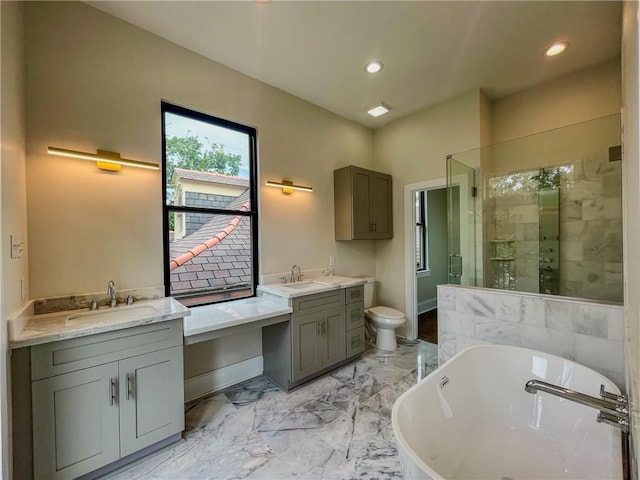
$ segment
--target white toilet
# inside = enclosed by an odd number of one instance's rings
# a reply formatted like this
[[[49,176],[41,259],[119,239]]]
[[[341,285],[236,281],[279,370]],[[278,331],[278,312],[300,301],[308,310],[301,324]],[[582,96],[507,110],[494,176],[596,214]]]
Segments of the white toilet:
[[[375,287],[375,279],[371,277],[367,277],[364,286],[364,297],[365,317],[374,325],[376,332],[376,347],[381,350],[390,351],[396,350],[397,346],[395,331],[397,328],[405,324],[406,318],[403,312],[384,306],[373,306],[374,293]]]

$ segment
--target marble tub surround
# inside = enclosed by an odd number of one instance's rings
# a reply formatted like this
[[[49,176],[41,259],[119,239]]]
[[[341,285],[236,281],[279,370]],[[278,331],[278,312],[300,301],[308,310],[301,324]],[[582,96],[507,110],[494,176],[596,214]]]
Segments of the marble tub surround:
[[[72,310],[89,308],[93,299],[97,300],[99,307],[109,307],[110,299],[107,293],[107,283],[106,281],[104,291],[100,292],[82,294],[47,298],[33,300],[33,310],[35,315],[63,312]],[[116,297],[118,304],[126,303],[126,300],[129,295],[133,296],[135,302],[140,301],[158,299],[164,297],[164,286],[120,290],[116,282]]]
[[[9,347],[13,349],[36,345],[106,332],[153,323],[158,323],[185,317],[191,314],[190,310],[171,297],[157,299],[138,302],[129,307],[123,306],[95,311],[95,315],[89,315],[69,320],[69,316],[79,314],[78,310],[72,310],[18,318],[15,325],[13,320],[9,320]],[[101,315],[108,312],[108,316]]]
[[[185,442],[143,460],[112,475],[110,479],[286,479],[290,478],[323,479],[371,478],[400,480],[402,476],[391,425],[391,409],[397,397],[437,367],[437,349],[435,345],[421,342],[412,346],[401,345],[394,353],[381,353],[372,348],[366,351],[360,359],[287,394],[262,376],[243,382],[219,394],[186,405],[186,421]]]
[[[440,285],[438,289],[438,333],[439,363],[443,363],[467,346],[490,343],[504,345],[521,346],[560,356],[592,368],[614,381],[620,388],[624,389],[624,330],[623,307],[619,305],[556,296],[447,285]]]

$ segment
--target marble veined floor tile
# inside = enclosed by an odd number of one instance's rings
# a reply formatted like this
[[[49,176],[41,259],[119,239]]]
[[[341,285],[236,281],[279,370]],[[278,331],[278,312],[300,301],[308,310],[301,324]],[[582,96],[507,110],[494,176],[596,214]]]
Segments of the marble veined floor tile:
[[[184,462],[179,466],[175,475],[162,477],[168,479],[244,479],[275,457],[275,453],[263,439],[257,435],[250,435],[243,443],[227,445],[222,449],[209,445],[200,449],[199,454],[193,461]]]
[[[186,413],[186,427],[184,436],[188,441],[192,438],[200,439],[208,446],[214,445],[218,446],[244,443],[254,431],[256,414],[250,407],[236,407],[222,394],[203,400],[196,405],[189,408]]]
[[[185,431],[196,430],[200,428],[205,428],[210,425],[216,424],[227,416],[234,413],[237,409],[227,397],[223,394],[220,394],[204,398],[185,406]]]
[[[324,478],[326,465],[333,463],[332,458],[335,454],[335,450],[329,445],[321,439],[312,435],[305,440],[294,445],[284,453],[271,460],[266,464],[252,473],[248,478],[253,479],[275,480],[298,479],[310,480]]]
[[[228,389],[224,393],[234,405],[239,406],[246,405],[268,397],[284,397],[286,394],[280,390],[281,389],[266,377],[261,375],[252,379],[247,380]]]
[[[331,377],[343,383],[354,379],[360,375],[365,374],[370,374],[373,370],[378,374],[383,375],[385,374],[389,376],[397,375],[397,370],[380,363],[373,357],[375,351],[371,351],[371,353],[367,354],[359,359],[340,368],[330,373]]]
[[[145,457],[133,463],[106,476],[105,478],[111,480],[135,480],[179,478],[178,475],[182,465],[193,462],[205,447],[199,439],[190,439],[192,440],[181,441],[174,445]]]
[[[344,383],[334,390],[326,394],[322,399],[330,403],[345,412],[349,411],[353,403],[358,404],[363,402],[386,386],[386,384],[382,382],[374,376],[370,374],[362,374],[354,379]]]
[[[378,351],[375,355],[375,359],[379,364],[408,372],[415,369],[420,365],[429,362],[437,362],[437,345],[424,342],[421,342],[414,346],[399,346],[395,352],[388,352]]]
[[[322,376],[287,394],[281,391],[277,393],[272,392],[258,399],[253,403],[249,403],[255,410],[256,412],[280,410],[295,409],[307,403],[312,400],[316,399],[329,392],[341,385],[341,382],[330,376]]]
[[[272,449],[278,453],[282,453],[303,442],[307,441],[315,431],[322,431],[325,426],[344,416],[343,412],[327,402],[317,398],[302,406],[290,411],[276,411],[259,413],[256,419],[255,431],[268,442]]]
[[[355,456],[334,469],[326,470],[322,480],[368,479],[385,480],[398,479],[402,479],[402,469],[398,457],[394,441],[384,441],[382,442],[372,442]]]
[[[263,376],[243,382],[221,393],[189,403],[185,408],[186,424],[184,440],[118,471],[107,477],[112,480],[263,479],[271,480],[300,479],[336,480],[355,479],[401,479],[402,475],[392,430],[391,411],[396,399],[437,367],[437,346],[420,342],[416,345],[399,345],[397,352],[382,352],[375,349],[368,349],[360,359],[287,394]]]

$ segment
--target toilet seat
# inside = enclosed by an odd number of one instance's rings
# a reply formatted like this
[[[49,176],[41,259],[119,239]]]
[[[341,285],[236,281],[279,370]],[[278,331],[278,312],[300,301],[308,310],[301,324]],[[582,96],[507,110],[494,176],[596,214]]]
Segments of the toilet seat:
[[[397,320],[404,319],[405,317],[404,313],[392,308],[384,306],[378,306],[368,309],[367,311],[370,315],[378,317],[384,319]]]

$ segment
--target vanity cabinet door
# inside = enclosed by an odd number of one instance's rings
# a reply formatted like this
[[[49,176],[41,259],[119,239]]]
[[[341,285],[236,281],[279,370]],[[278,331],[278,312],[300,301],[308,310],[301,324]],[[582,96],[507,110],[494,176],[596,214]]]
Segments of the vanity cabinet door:
[[[346,358],[346,317],[344,307],[322,311],[320,344],[321,356],[321,365],[323,368],[340,362]]]
[[[36,479],[66,479],[75,478],[116,460],[120,457],[117,384],[118,380],[118,362],[106,364],[32,382],[33,443],[34,451],[34,475]]]
[[[126,359],[119,362],[120,406],[121,453],[123,457],[164,439],[184,429],[184,388],[182,379],[183,365],[182,347],[171,348]]]
[[[295,382],[316,372],[321,369],[320,353],[319,351],[322,326],[322,312],[292,316],[291,322],[292,362],[292,381]]]

